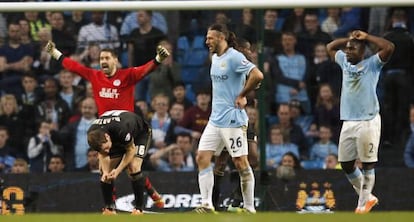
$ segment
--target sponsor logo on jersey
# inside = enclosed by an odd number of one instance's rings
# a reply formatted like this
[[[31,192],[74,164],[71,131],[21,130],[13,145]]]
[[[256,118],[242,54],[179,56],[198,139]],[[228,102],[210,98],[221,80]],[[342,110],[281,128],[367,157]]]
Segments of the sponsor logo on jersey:
[[[118,89],[106,88],[102,88],[100,92],[99,90],[99,96],[103,98],[107,98],[118,99],[120,94],[118,91]]]
[[[222,82],[228,79],[228,75],[216,75],[212,74],[211,77],[212,81],[217,82]]]

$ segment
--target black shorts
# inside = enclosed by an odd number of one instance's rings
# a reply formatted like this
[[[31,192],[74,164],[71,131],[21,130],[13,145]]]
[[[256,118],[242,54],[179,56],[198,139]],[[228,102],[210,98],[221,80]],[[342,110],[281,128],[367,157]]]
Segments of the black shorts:
[[[151,142],[152,136],[152,129],[148,127],[146,131],[142,131],[136,135],[135,135],[134,139],[134,143],[137,148],[137,152],[135,156],[136,156],[142,159],[146,156],[148,150]],[[109,155],[111,159],[114,158],[122,157],[126,152],[125,147],[121,148],[119,148],[111,149]]]

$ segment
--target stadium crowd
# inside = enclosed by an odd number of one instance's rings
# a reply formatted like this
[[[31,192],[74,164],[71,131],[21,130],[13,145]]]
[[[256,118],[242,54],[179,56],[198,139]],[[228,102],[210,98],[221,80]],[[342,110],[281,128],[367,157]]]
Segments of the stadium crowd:
[[[339,103],[342,75],[340,67],[328,57],[326,44],[336,38],[345,37],[351,30],[360,29],[385,38],[394,43],[396,47],[394,54],[383,70],[377,91],[380,101],[383,120],[380,159],[387,157],[387,162],[381,161],[379,166],[414,167],[414,99],[411,91],[414,87],[414,43],[413,39],[414,23],[414,8],[400,8],[372,7],[373,8],[285,9],[265,9],[262,17],[252,9],[225,11],[188,11],[166,12],[140,10],[131,12],[84,12],[80,11],[62,12],[53,11],[43,12],[0,13],[0,173],[57,172],[86,171],[98,172],[97,153],[89,148],[86,137],[88,128],[97,117],[98,113],[90,83],[65,69],[43,49],[50,39],[63,54],[91,68],[100,69],[99,53],[102,48],[114,48],[119,56],[119,67],[141,66],[155,57],[157,44],[161,44],[173,54],[135,86],[135,110],[145,116],[153,129],[152,144],[143,166],[143,170],[174,171],[196,171],[195,155],[198,141],[211,113],[210,64],[209,52],[204,43],[208,25],[215,23],[225,24],[240,38],[245,39],[251,43],[252,61],[257,64],[257,47],[262,44],[264,57],[263,72],[266,78],[262,84],[265,101],[257,101],[255,93],[249,94],[248,112],[250,125],[258,131],[258,103],[265,103],[265,123],[267,135],[258,135],[258,139],[266,141],[266,166],[268,170],[275,170],[281,165],[291,165],[296,168],[313,169],[337,169],[337,147],[341,122],[339,118]],[[103,96],[117,96],[109,89],[99,93]],[[263,39],[256,38],[261,28],[257,24],[263,24]],[[371,55],[374,49],[367,49],[367,56]]]

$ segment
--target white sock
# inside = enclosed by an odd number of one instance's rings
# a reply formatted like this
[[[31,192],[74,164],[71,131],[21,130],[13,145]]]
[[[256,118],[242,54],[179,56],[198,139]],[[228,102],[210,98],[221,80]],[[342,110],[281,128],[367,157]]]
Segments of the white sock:
[[[367,200],[369,200],[371,194],[375,183],[375,170],[373,169],[369,170],[365,170],[362,172],[363,178],[362,188],[360,196],[359,201],[360,206],[364,206]]]
[[[249,167],[240,171],[239,172],[241,185],[241,189],[243,198],[243,202],[244,208],[245,208],[251,212],[256,212],[254,205],[254,196],[255,180],[253,172],[250,166]]]
[[[199,186],[201,197],[201,201],[202,205],[210,208],[214,208],[212,202],[212,194],[214,182],[214,177],[212,164],[206,168],[200,171],[199,172],[198,176]]]
[[[362,185],[363,176],[361,170],[358,168],[356,168],[354,172],[350,174],[346,174],[346,176],[349,182],[352,184],[354,189],[359,196]]]

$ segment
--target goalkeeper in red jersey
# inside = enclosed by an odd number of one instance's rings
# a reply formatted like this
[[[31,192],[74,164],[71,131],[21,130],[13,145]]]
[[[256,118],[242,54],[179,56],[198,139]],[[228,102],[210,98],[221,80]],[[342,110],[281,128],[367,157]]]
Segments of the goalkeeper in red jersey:
[[[61,52],[57,49],[52,41],[49,41],[45,47],[47,52],[55,59],[61,62],[62,66],[66,69],[81,76],[90,82],[92,86],[94,98],[98,108],[98,114],[101,116],[104,112],[112,110],[124,110],[134,112],[134,88],[137,83],[152,71],[166,58],[171,54],[163,46],[158,46],[155,58],[142,66],[120,69],[117,67],[118,61],[118,57],[116,53],[113,49],[102,49],[100,53],[100,70],[91,69],[67,57],[63,56]],[[145,187],[148,194],[153,200],[155,204],[158,208],[163,208],[164,202],[147,177],[145,178]]]

